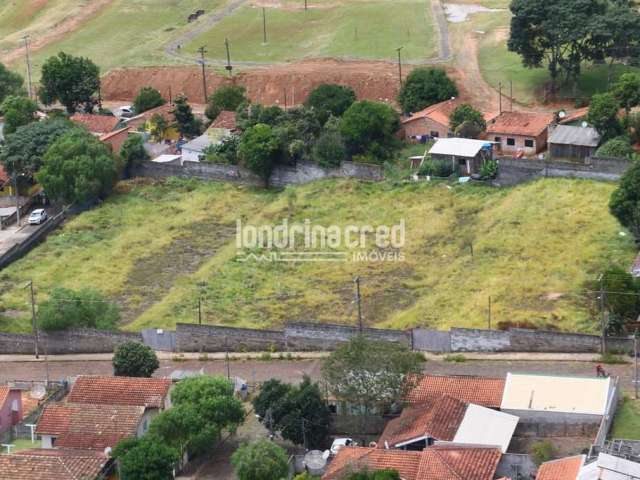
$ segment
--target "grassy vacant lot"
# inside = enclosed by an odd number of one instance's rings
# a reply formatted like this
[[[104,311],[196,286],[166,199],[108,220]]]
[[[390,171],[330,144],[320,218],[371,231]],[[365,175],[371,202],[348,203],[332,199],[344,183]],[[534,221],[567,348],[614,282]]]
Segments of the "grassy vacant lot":
[[[623,397],[623,403],[619,406],[615,416],[614,423],[610,436],[611,438],[626,439],[640,440],[640,401],[635,400],[628,396]]]
[[[225,56],[224,39],[228,38],[231,46],[233,59],[243,61],[285,61],[308,57],[334,57],[376,59],[396,59],[396,48],[403,46],[403,57],[407,60],[423,60],[433,56],[436,43],[429,2],[425,0],[370,0],[329,4],[310,1],[311,7],[306,11],[302,8],[303,2],[287,3],[277,8],[266,8],[267,44],[263,44],[263,26],[262,9],[253,5],[247,5],[186,46],[186,51],[194,52],[200,45],[207,45],[210,58],[221,58]]]
[[[196,321],[198,297],[202,298],[205,322],[220,325],[269,327],[296,319],[354,323],[353,277],[362,276],[363,313],[367,324],[402,328],[414,325],[438,327],[486,325],[487,298],[491,294],[493,321],[512,320],[552,323],[560,328],[590,330],[589,312],[581,295],[585,281],[593,279],[604,263],[615,262],[627,266],[634,256],[634,247],[628,236],[619,236],[619,224],[607,213],[607,200],[615,185],[588,181],[542,180],[510,189],[495,189],[470,185],[366,183],[351,181],[322,181],[282,192],[252,190],[224,184],[174,180],[162,185],[120,186],[128,192],[115,195],[98,208],[78,216],[23,259],[0,272],[0,330],[25,331],[29,328],[28,298],[23,282],[32,278],[40,301],[55,284],[75,288],[86,286],[102,289],[120,303],[129,329]],[[291,224],[309,219],[317,225],[393,225],[405,218],[406,241],[401,262],[293,263],[240,262],[236,257],[235,220],[253,224],[278,224],[289,216]]]

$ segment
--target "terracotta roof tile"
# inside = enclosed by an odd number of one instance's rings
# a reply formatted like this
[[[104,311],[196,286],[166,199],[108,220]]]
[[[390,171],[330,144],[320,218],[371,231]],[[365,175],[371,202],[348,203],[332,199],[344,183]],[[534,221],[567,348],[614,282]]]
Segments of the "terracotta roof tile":
[[[583,107],[571,112],[567,113],[567,114],[564,118],[560,119],[559,123],[564,124],[568,123],[584,118],[588,113],[590,107]]]
[[[230,130],[236,130],[236,112],[223,110],[220,113],[212,123],[209,128],[222,128]]]
[[[105,404],[112,405],[133,405],[154,408],[163,408],[165,399],[171,386],[171,381],[167,379],[119,377],[79,376],[75,382],[66,400],[73,403]]]
[[[113,116],[107,115],[85,114],[77,113],[70,117],[73,122],[86,128],[90,132],[98,134],[105,134],[113,131],[119,122],[119,119]]]
[[[487,124],[487,134],[507,134],[529,136],[535,137],[541,134],[554,120],[554,113],[515,112],[503,112],[492,121]]]
[[[540,466],[535,480],[576,480],[580,469],[584,461],[584,455],[578,455],[577,456],[569,457],[544,463]]]
[[[433,395],[447,395],[467,403],[473,403],[490,408],[498,408],[500,407],[506,379],[484,377],[468,376],[448,376],[426,375],[418,380],[416,386],[411,390],[407,396],[407,402],[414,404],[423,402]]]
[[[403,120],[402,123],[407,123],[424,118],[428,118],[436,122],[446,126],[449,125],[449,118],[457,106],[466,103],[457,98],[444,101],[430,106],[420,111],[413,114],[408,118]],[[497,114],[492,112],[486,112],[482,115],[487,122],[496,118]]]
[[[348,447],[342,448],[330,464],[322,480],[337,480],[350,471],[357,471],[366,467],[372,470],[390,469],[397,470],[403,480],[492,480],[501,456],[500,449],[469,446],[449,445],[437,445],[426,448],[423,452],[388,449],[379,449],[359,447]]]
[[[64,404],[52,404],[45,408],[36,428],[36,433],[40,435],[51,435],[56,437],[55,446],[61,447],[103,450],[107,447],[113,447],[122,439],[136,436],[138,426],[144,414],[144,407],[136,406],[75,404],[68,403]]]
[[[49,449],[50,450],[34,449],[26,450],[10,455],[0,455],[0,480],[93,480],[101,473],[108,461],[102,453],[83,450]]]
[[[444,395],[435,395],[429,397],[422,403],[406,407],[400,417],[389,422],[378,442],[378,448],[385,448],[385,443],[392,447],[414,439],[428,437],[443,441],[452,441],[456,434],[465,415],[468,404],[457,399]]]

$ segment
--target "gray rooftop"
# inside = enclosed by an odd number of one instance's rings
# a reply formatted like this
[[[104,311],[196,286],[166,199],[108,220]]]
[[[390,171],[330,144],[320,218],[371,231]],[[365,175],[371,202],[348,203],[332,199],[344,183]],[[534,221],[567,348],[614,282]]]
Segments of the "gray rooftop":
[[[549,138],[548,142],[553,144],[574,145],[578,146],[597,147],[601,138],[596,129],[589,127],[562,125],[558,125],[553,130]]]

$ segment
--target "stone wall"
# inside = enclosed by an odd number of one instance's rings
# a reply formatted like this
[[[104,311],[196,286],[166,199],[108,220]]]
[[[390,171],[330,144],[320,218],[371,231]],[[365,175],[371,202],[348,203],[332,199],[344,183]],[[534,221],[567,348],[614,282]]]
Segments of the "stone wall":
[[[510,335],[508,331],[490,330],[453,328],[450,330],[451,340],[451,352],[471,352],[475,351],[492,352],[510,351],[511,346],[510,341]]]
[[[419,328],[412,329],[412,342],[414,350],[431,352],[446,353],[451,351],[451,336],[450,332]]]
[[[197,178],[205,180],[214,180],[225,181],[252,186],[264,186],[265,182],[259,177],[245,168],[235,165],[216,164],[200,162],[185,161],[182,166],[146,162],[133,172],[134,176],[141,176],[157,178],[163,178],[172,176],[186,178]],[[378,181],[383,179],[383,172],[381,166],[349,162],[343,162],[338,168],[326,169],[310,162],[300,162],[295,166],[283,166],[279,165],[275,167],[269,180],[269,185],[276,187],[306,183],[325,178],[355,178],[363,180]]]
[[[564,333],[549,331],[542,331],[519,329],[512,329],[508,332],[510,340],[510,351],[537,352],[587,353],[598,353],[601,349],[601,338],[598,336],[573,333]]]
[[[291,322],[286,325],[284,331],[287,347],[289,350],[300,351],[334,350],[336,346],[346,342],[355,335],[359,333],[358,329],[352,326],[331,324],[299,322]],[[364,328],[364,333],[367,337],[378,340],[400,343],[411,347],[411,336],[410,332],[396,330]]]
[[[118,345],[128,340],[142,341],[141,334],[103,331],[88,329],[52,333],[48,334],[40,332],[39,339],[39,351],[40,355],[50,354],[108,353],[112,353]],[[0,333],[0,354],[33,354],[35,350],[34,336],[25,334],[12,334]]]
[[[276,350],[281,351],[286,350],[286,341],[283,331],[259,330],[206,325],[186,324],[179,323],[176,327],[176,347],[179,352],[221,352],[226,350],[239,352],[244,351],[267,351]]]

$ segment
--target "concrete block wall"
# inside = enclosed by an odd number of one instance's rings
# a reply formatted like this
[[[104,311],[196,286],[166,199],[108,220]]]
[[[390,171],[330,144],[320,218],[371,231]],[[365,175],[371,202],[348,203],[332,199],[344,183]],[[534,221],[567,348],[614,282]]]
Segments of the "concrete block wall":
[[[453,328],[450,330],[451,340],[451,352],[471,352],[475,351],[488,352],[501,352],[510,351],[511,347],[510,335],[509,331],[490,330]]]
[[[282,351],[286,350],[286,339],[283,331],[261,330],[205,325],[185,324],[177,324],[176,329],[176,342],[177,350],[181,352],[221,352],[226,350],[239,352],[244,351],[268,351],[273,350]]]
[[[442,331],[420,328],[416,328],[412,330],[413,340],[413,346],[414,350],[431,352],[446,353],[451,351],[451,334],[447,331]]]
[[[523,329],[510,329],[508,333],[510,338],[510,348],[512,351],[533,352],[550,352],[573,353],[598,353],[601,348],[601,339],[597,336],[584,334],[547,331],[542,331]]]
[[[284,331],[288,350],[307,350],[311,351],[316,350],[333,350],[339,345],[346,342],[351,338],[359,333],[359,329],[351,326],[331,324],[299,322],[291,322],[286,324]],[[411,345],[411,336],[410,332],[395,330],[365,328],[363,333],[370,338],[378,340],[400,343],[410,347]]]
[[[126,341],[131,340],[143,342],[141,334],[103,331],[88,329],[52,333],[48,334],[40,332],[38,345],[40,354],[70,354],[93,353],[112,353],[118,345]],[[34,336],[23,334],[10,334],[0,333],[0,354],[33,354],[35,349]]]

